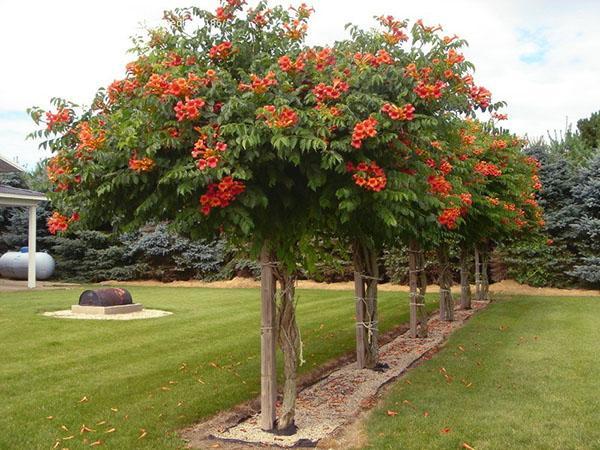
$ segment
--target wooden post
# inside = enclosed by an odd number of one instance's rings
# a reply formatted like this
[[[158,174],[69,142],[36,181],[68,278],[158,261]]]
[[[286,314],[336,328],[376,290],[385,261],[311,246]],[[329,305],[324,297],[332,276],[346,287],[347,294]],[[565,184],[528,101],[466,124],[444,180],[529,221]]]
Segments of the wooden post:
[[[489,255],[489,251],[487,247],[482,251],[481,278],[481,300],[485,301],[489,301],[489,278],[488,273]]]
[[[409,271],[409,289],[410,323],[410,338],[417,338],[417,305],[418,295],[417,291],[418,287],[418,280],[417,263],[418,253],[416,241],[412,240],[409,243],[408,251]]]
[[[368,323],[367,336],[367,352],[365,364],[367,368],[375,369],[379,361],[378,342],[378,291],[379,271],[377,261],[377,253],[371,249],[365,248],[365,258],[368,277],[366,280],[366,295],[367,299],[366,306],[366,318]]]
[[[461,292],[461,308],[466,309],[471,309],[471,299],[470,276],[468,258],[469,254],[468,249],[464,244],[460,248],[460,270]]]
[[[425,259],[424,252],[421,246],[419,244],[419,250],[417,260],[418,282],[418,293],[419,291],[418,300],[421,305],[417,306],[417,313],[419,325],[418,332],[418,337],[425,338],[428,336],[428,319],[425,307],[425,298],[427,287],[427,277],[425,269]]]
[[[36,228],[37,223],[36,206],[29,206],[28,231],[28,288],[36,288]]]
[[[475,245],[474,250],[475,272],[475,296],[476,300],[481,301],[481,271],[480,256],[479,249],[477,245]]]
[[[362,265],[358,246],[356,243],[353,247],[354,273],[355,292],[356,336],[357,367],[362,370],[366,365],[366,336],[364,324],[365,320],[365,284],[362,276],[364,268]]]
[[[276,421],[276,402],[277,394],[276,359],[275,316],[275,297],[276,287],[272,264],[274,263],[271,252],[266,242],[262,249],[260,258],[261,266],[261,411],[260,424],[262,429],[266,431],[274,430]]]
[[[425,304],[426,276],[424,266],[424,258],[422,249],[417,241],[411,240],[408,247],[409,257],[409,287],[410,292],[409,296],[410,308],[410,338],[427,337],[428,332],[427,327],[427,316],[425,308]]]
[[[440,320],[445,321],[450,321],[454,320],[454,303],[451,292],[452,277],[449,266],[448,246],[445,244],[441,244],[438,248],[439,276],[440,302]]]

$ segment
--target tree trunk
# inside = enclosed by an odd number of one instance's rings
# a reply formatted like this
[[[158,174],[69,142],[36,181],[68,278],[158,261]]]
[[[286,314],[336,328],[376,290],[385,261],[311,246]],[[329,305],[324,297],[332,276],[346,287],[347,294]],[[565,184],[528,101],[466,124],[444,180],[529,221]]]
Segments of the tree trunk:
[[[482,273],[481,280],[481,300],[485,301],[489,301],[489,277],[488,273],[489,265],[489,251],[486,247],[482,253],[482,262],[481,269]]]
[[[461,292],[461,308],[466,309],[471,309],[471,293],[470,282],[469,257],[468,246],[462,245],[460,251],[460,270]]]
[[[481,301],[481,269],[480,254],[479,249],[477,245],[475,245],[474,250],[475,271],[474,276],[475,274],[475,297],[477,301]]]
[[[379,274],[376,252],[359,242],[354,242],[353,247],[353,259],[355,271],[356,323],[357,363],[358,368],[375,368],[378,362],[378,339],[377,316],[377,293]]]
[[[277,377],[276,376],[275,345],[276,341],[275,336],[275,292],[276,286],[273,272],[274,264],[274,257],[269,248],[266,242],[261,252],[260,260],[261,266],[261,411],[260,424],[262,429],[269,432],[275,428],[276,418]]]
[[[449,265],[449,250],[447,244],[441,244],[438,248],[439,276],[440,300],[440,319],[444,321],[450,321],[454,320],[454,303],[451,292],[452,277]]]
[[[409,255],[409,282],[410,292],[409,296],[410,314],[410,338],[427,337],[427,318],[425,308],[426,275],[424,271],[424,261],[423,252],[416,240],[410,240],[408,249]]]
[[[295,310],[296,306],[295,297],[295,277],[283,267],[278,267],[275,273],[280,286],[277,305],[277,335],[278,343],[282,351],[284,362],[284,381],[282,407],[277,422],[277,429],[284,433],[294,434],[296,428],[294,421],[297,390],[297,372],[298,362],[301,358],[301,345],[300,334],[297,324]]]

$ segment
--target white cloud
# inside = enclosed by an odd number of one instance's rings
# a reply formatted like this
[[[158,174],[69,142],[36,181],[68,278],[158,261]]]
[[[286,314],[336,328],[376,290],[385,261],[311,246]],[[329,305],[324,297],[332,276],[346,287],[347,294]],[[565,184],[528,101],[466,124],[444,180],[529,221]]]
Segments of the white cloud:
[[[600,84],[597,80],[600,69],[600,3],[593,1],[503,1],[455,0],[451,2],[434,1],[351,0],[312,2],[317,10],[311,22],[310,43],[326,43],[345,36],[343,26],[349,21],[366,27],[374,25],[373,16],[383,14],[412,19],[423,18],[426,23],[442,24],[448,34],[459,34],[471,43],[465,54],[477,67],[476,80],[494,93],[496,99],[507,100],[510,119],[506,125],[517,133],[537,136],[545,134],[546,130],[563,129],[566,116],[573,122],[600,109]],[[6,118],[1,111],[21,111],[34,104],[46,106],[49,98],[55,96],[66,97],[80,103],[88,103],[97,88],[123,76],[124,64],[132,58],[126,52],[130,45],[128,37],[140,31],[140,23],[157,24],[164,9],[193,4],[213,9],[217,1],[168,0],[141,0],[89,2],[61,0],[51,2],[22,0],[18,2],[0,0],[0,52],[3,62],[0,74],[0,152],[31,162],[39,158],[40,153],[31,142],[23,142],[23,137],[32,127],[26,118]]]

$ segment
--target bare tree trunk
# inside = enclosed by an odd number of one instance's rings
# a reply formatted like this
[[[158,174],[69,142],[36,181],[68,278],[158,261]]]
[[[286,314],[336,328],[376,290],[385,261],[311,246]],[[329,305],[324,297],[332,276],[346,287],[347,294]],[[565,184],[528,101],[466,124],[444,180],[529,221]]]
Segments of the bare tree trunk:
[[[276,405],[277,390],[275,338],[275,295],[276,285],[273,271],[274,257],[269,248],[268,243],[265,243],[262,249],[260,257],[261,269],[261,411],[260,424],[262,429],[269,432],[275,428],[276,418]]]
[[[377,293],[379,274],[376,252],[358,241],[353,244],[353,259],[355,271],[356,322],[357,362],[358,368],[375,368],[378,362],[378,339],[377,316]]]
[[[477,245],[475,245],[474,250],[475,272],[475,297],[477,301],[481,301],[481,269],[480,254],[479,249]]]
[[[410,338],[427,337],[427,318],[425,308],[426,275],[424,271],[424,261],[423,252],[416,240],[410,240],[408,249],[409,255],[409,282],[410,292],[409,296],[410,314]]]
[[[460,270],[461,292],[461,308],[466,309],[471,309],[471,291],[470,284],[469,255],[468,248],[466,245],[462,245],[460,249]]]
[[[489,301],[489,277],[488,273],[489,259],[489,249],[486,247],[482,253],[482,262],[481,269],[482,273],[481,280],[481,300],[485,301]]]
[[[298,363],[301,358],[301,346],[300,333],[296,321],[295,278],[289,271],[282,267],[278,267],[275,272],[281,290],[278,295],[277,310],[277,335],[278,343],[282,351],[284,362],[284,381],[282,405],[277,424],[277,430],[287,434],[293,434],[296,429],[294,421],[297,392],[297,371]]]
[[[454,303],[451,292],[452,277],[449,265],[449,250],[447,244],[440,244],[438,248],[439,276],[440,300],[440,319],[444,321],[450,321],[454,320]]]

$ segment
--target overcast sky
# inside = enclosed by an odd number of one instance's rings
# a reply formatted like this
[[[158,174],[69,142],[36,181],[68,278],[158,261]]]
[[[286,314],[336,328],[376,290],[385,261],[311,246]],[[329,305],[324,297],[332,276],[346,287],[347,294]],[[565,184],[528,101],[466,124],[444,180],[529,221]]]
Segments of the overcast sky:
[[[431,0],[321,0],[310,3],[317,10],[311,21],[309,43],[325,44],[345,36],[344,24],[350,22],[367,27],[374,25],[373,15],[389,14],[413,20],[422,18],[426,24],[441,24],[447,34],[458,34],[471,44],[464,54],[477,66],[476,82],[492,91],[495,100],[507,100],[509,121],[504,124],[514,132],[532,137],[545,135],[548,130],[564,130],[567,118],[572,124],[600,108],[600,1],[470,0],[435,1]],[[25,141],[25,135],[35,127],[24,111],[31,105],[45,106],[52,96],[68,98],[78,103],[88,104],[97,88],[124,76],[124,65],[134,58],[126,52],[130,45],[129,36],[138,33],[142,27],[159,24],[164,9],[193,5],[213,9],[218,2],[210,0],[56,0],[52,1],[0,0],[0,153],[29,167],[46,155],[32,141]]]

